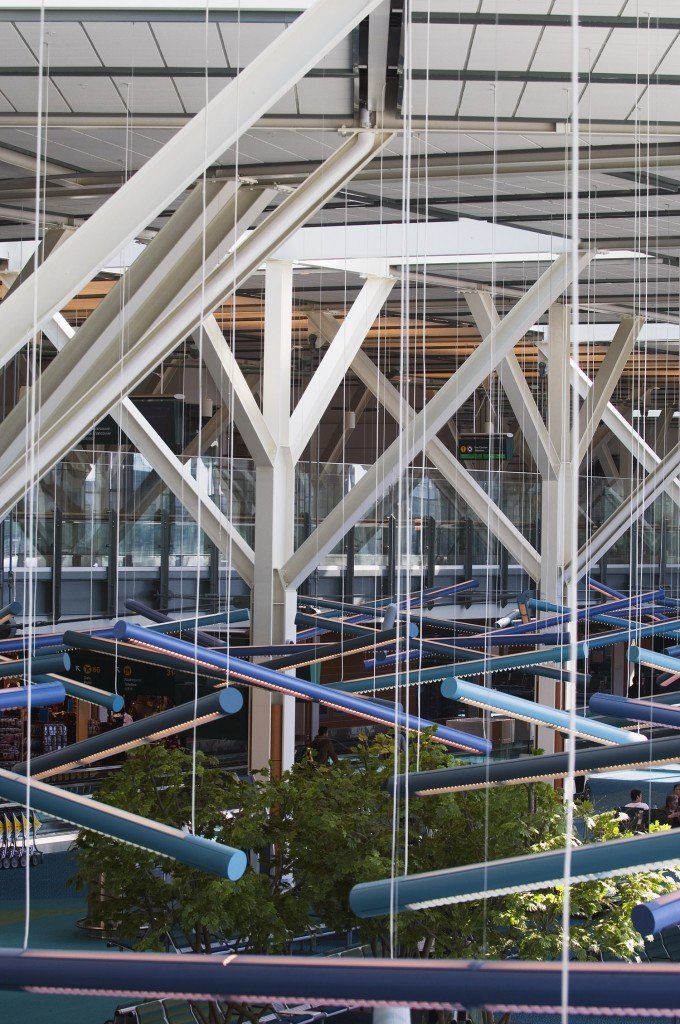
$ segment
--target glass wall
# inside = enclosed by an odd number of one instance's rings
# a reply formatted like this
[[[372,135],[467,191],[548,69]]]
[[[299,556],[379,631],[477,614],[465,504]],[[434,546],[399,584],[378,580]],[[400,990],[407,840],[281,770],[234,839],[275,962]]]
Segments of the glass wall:
[[[35,542],[27,544],[26,501],[22,501],[0,527],[3,571],[24,567],[28,550],[35,566],[49,568],[60,549],[62,568],[107,568],[113,551],[119,568],[159,568],[165,558],[171,568],[207,566],[214,551],[210,542],[183,508],[181,497],[172,495],[140,454],[103,451],[74,451],[42,479],[36,493]],[[489,529],[489,523],[475,516],[438,471],[418,467],[409,471],[355,527],[351,534],[322,560],[320,571],[354,571],[379,575],[398,561],[394,539],[400,538],[399,564],[423,573],[428,562],[440,571],[456,568],[479,576],[515,564],[511,552],[504,557]],[[680,558],[680,510],[668,494],[658,498],[607,554],[604,568],[626,570],[632,580],[645,569],[657,572],[661,582],[675,586]],[[187,460],[186,474],[198,482],[251,546],[254,540],[255,470],[251,461],[204,458]],[[295,544],[299,545],[364,476],[368,468],[359,464],[323,465],[300,463],[297,467],[295,505]],[[541,482],[539,476],[493,469],[472,471],[471,476],[536,548],[540,550]],[[626,497],[626,481],[593,477],[581,480],[579,541],[582,545]],[[226,567],[224,552],[219,561]]]

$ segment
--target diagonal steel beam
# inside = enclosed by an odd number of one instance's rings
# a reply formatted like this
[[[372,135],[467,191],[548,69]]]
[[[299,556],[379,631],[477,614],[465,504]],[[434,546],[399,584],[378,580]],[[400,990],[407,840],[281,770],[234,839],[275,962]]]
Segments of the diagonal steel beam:
[[[678,444],[668,454],[644,479],[591,537],[578,553],[575,570],[578,578],[582,577],[589,569],[631,526],[666,488],[669,481],[673,479],[680,469],[680,444]],[[565,567],[564,574],[565,581],[572,577],[575,566],[571,563]]]
[[[647,473],[651,473],[661,462],[660,458],[644,438],[638,433],[613,404],[609,402],[605,408],[602,417],[602,422],[638,462]],[[580,398],[585,400],[593,384],[591,380],[580,367],[576,366],[576,379]],[[669,479],[664,488],[676,505],[680,507],[680,481],[676,479]],[[542,340],[538,347],[543,354],[547,353],[546,343]],[[574,363],[571,359],[570,366],[574,370]]]
[[[202,527],[209,536],[216,531],[223,540],[218,546],[222,550],[229,549],[229,542],[234,540],[233,531],[223,515],[207,495],[203,495],[195,488],[196,493],[192,495],[193,479],[185,478],[188,471],[137,409],[129,398],[123,398],[119,407],[114,407],[110,414],[153,469],[156,474],[136,497],[134,502],[136,516],[140,517],[162,492],[162,484],[166,485],[192,516],[196,518],[197,501],[201,501],[202,515]],[[63,347],[64,339],[70,340],[76,332],[59,313],[53,320],[43,326],[43,332],[58,350]],[[223,424],[222,410],[219,410],[201,430],[201,439],[204,450],[220,434]],[[184,459],[200,455],[197,436],[182,452]],[[128,430],[133,430],[142,447],[138,447]]]
[[[224,152],[379,4],[381,0],[317,0],[298,18],[290,24],[223,89],[126,182],[61,246],[61,252],[48,257],[37,273],[37,326],[48,320],[102,268]],[[23,285],[0,308],[0,368],[30,339],[34,328],[34,287]]]
[[[306,578],[322,557],[337,544],[352,526],[367,513],[423,447],[444,425],[469,397],[493,368],[510,353],[517,342],[569,285],[571,278],[570,255],[566,253],[557,259],[509,312],[495,331],[485,339],[415,417],[404,425],[399,436],[286,563],[283,574],[287,587],[296,587]],[[594,254],[589,251],[579,254],[578,271],[588,265]]]
[[[546,426],[529,387],[521,367],[514,353],[510,353],[496,368],[496,373],[506,395],[533,459],[543,480],[554,478],[557,472],[559,459]],[[491,293],[476,289],[462,292],[482,337],[489,335],[501,323]]]
[[[344,378],[348,368],[396,283],[396,278],[368,277],[341,325],[292,413],[290,423],[290,445],[293,462],[297,463],[316,428],[324,412]]]
[[[233,183],[208,191],[211,199],[204,211],[201,190],[196,189],[129,271],[131,278],[126,274],[42,374],[37,383],[37,417],[40,427],[40,445],[36,457],[36,475],[41,476],[86,434],[131,388],[144,379],[155,365],[177,345],[181,337],[155,359],[134,358],[146,333],[162,320],[178,298],[201,287],[201,264],[213,269],[219,265],[225,247],[231,246],[267,203],[269,190],[236,189]],[[25,477],[26,432],[28,396],[23,397],[3,423],[3,446],[0,456],[0,507],[2,516],[19,498]],[[111,387],[103,404],[103,383],[107,375]],[[133,383],[126,389],[123,367]]]
[[[201,528],[218,548],[230,556],[232,566],[249,586],[253,584],[254,566],[254,552],[226,517],[220,511],[206,492],[192,476],[190,463],[182,463],[129,399],[124,399],[112,413],[126,435],[195,521],[200,522]]]
[[[209,315],[203,322],[203,341],[202,352],[203,360],[213,381],[219,389],[224,405],[228,408],[233,404],[233,416],[234,422],[255,463],[259,465],[273,465],[276,445],[253,393],[234,356],[214,315]]]
[[[371,160],[393,136],[389,133],[354,133],[331,157],[247,236],[244,231],[264,201],[262,190],[240,189],[238,195],[225,205],[214,218],[223,231],[213,239],[217,260],[203,277],[199,270],[197,284],[164,314],[160,313],[142,336],[128,321],[123,345],[110,343],[82,351],[77,336],[40,377],[41,388],[48,373],[57,379],[52,392],[56,404],[49,418],[41,415],[40,445],[36,457],[38,475],[42,475],[117,403],[121,396],[128,393],[204,319],[207,311],[215,309],[259,268],[268,255],[275,250],[362,167]],[[9,455],[0,455],[0,518],[15,504],[27,484],[22,443],[12,465]],[[25,412],[18,414],[21,402],[13,412],[19,439],[24,443]],[[61,373],[64,358],[75,364],[72,374]],[[183,290],[187,275],[186,269],[181,283]],[[219,257],[226,249],[228,256]]]
[[[76,397],[81,398],[88,378],[95,387],[105,369],[106,352],[125,352],[183,295],[201,281],[201,266],[215,267],[221,257],[225,240],[235,241],[235,228],[249,224],[248,216],[259,212],[270,196],[269,190],[239,190],[235,182],[208,182],[205,190],[195,189],[154,239],[82,325],[76,336],[41,375],[36,406],[39,411],[41,433],[44,437],[53,418],[66,408],[72,411]],[[3,422],[3,449],[0,453],[0,473],[14,461],[24,456],[27,396]],[[124,343],[120,338],[124,326]]]
[[[427,456],[446,481],[482,521],[488,524],[489,530],[512,555],[533,580],[538,580],[540,576],[540,555],[496,504],[489,497],[467,470],[451,453],[438,437],[433,437],[425,444],[425,452]],[[396,422],[404,415],[411,420],[416,416],[415,411],[366,354],[359,351],[352,363],[352,370]],[[330,340],[340,325],[330,313],[309,313],[310,320],[321,335]]]
[[[603,416],[618,381],[644,324],[644,318],[637,316],[623,318],[611,342],[603,361],[581,408],[578,422],[579,438],[578,459],[579,463],[584,459],[595,432]]]

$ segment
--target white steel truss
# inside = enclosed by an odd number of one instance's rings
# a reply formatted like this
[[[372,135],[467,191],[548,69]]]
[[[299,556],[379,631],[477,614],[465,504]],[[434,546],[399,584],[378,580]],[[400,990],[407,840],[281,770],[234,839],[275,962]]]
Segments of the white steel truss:
[[[345,497],[297,550],[284,567],[283,573],[287,586],[295,587],[306,578],[318,562],[375,503],[396,480],[403,468],[445,424],[499,361],[505,357],[542,314],[564,291],[570,282],[569,256],[565,255],[557,259],[509,312],[492,335],[488,335],[452,376],[416,416],[403,426],[403,436],[394,441]],[[591,261],[593,253],[583,251],[578,260],[579,273]]]
[[[61,253],[49,256],[37,272],[37,326],[47,321],[110,260],[134,238],[209,166],[382,1],[378,0],[317,0],[281,33],[126,182],[64,244]],[[4,366],[34,333],[34,288],[21,286],[0,308],[0,367]]]

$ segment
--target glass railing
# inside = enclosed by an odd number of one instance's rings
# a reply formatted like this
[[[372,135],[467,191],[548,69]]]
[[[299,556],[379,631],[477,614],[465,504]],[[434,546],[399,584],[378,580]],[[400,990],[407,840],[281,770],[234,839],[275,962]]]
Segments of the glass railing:
[[[36,568],[52,568],[60,551],[62,569],[108,570],[113,557],[119,570],[204,567],[216,559],[224,571],[227,555],[216,556],[213,545],[183,508],[181,497],[172,494],[141,455],[133,453],[74,451],[43,478],[36,492],[35,544],[27,544],[24,501],[0,525],[1,564],[4,573],[24,567],[27,549]],[[323,558],[318,570],[383,573],[391,563],[424,572],[426,566],[480,573],[515,567],[513,552],[503,554],[485,519],[477,517],[436,470],[406,472],[399,486],[393,485],[341,543]],[[627,567],[631,575],[645,565],[677,574],[680,557],[680,510],[667,494],[659,497],[606,554],[606,565]],[[255,467],[249,459],[189,458],[187,471],[251,546],[254,542]],[[295,511],[295,545],[299,545],[365,474],[367,467],[356,464],[320,465],[301,461],[296,470]],[[470,472],[474,479],[529,542],[540,551],[541,517],[541,481],[537,475],[490,469]],[[626,498],[626,483],[620,480],[591,477],[582,481],[580,496],[579,545],[583,544]]]

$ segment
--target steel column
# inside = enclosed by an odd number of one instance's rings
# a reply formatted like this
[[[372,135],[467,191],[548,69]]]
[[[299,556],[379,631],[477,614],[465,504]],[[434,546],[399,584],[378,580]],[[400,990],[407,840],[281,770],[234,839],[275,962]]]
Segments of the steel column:
[[[292,341],[292,302],[293,272],[291,262],[270,261],[266,264],[262,407],[263,423],[274,445],[271,461],[256,465],[255,536],[252,604],[252,644],[276,644],[295,639],[296,590],[284,586],[279,570],[294,549],[295,473],[289,445]],[[249,766],[251,771],[266,768],[276,754],[277,769],[285,770],[293,764],[295,737],[295,701],[293,697],[256,689],[250,693]]]

